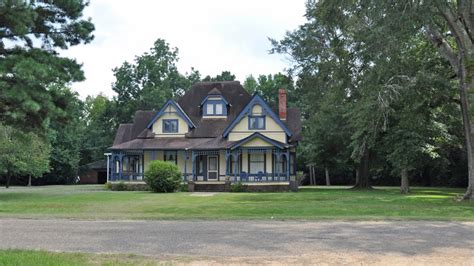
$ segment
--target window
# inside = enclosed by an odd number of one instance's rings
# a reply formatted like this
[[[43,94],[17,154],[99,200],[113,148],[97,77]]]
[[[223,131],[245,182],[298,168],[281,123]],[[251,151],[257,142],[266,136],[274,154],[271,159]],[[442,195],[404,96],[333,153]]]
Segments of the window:
[[[219,103],[215,104],[215,114],[218,115],[222,115],[223,113],[223,105],[222,103]]]
[[[249,173],[253,173],[254,174],[260,172],[265,172],[265,155],[262,153],[251,153],[253,154],[249,154]]]
[[[228,174],[234,175],[232,174],[236,174],[234,173],[240,174],[241,170],[242,159],[242,155],[238,155],[237,163],[234,163],[234,157],[232,156],[229,157],[230,163],[230,173]]]
[[[208,103],[206,106],[206,114],[209,115],[214,115],[214,104]]]
[[[226,115],[226,105],[221,101],[207,101],[204,107],[205,107],[203,111],[205,116],[219,116]]]
[[[295,160],[296,162],[296,154],[294,153],[290,153],[290,173],[292,174],[296,174],[296,165],[294,164],[296,164]]]
[[[164,161],[170,162],[174,162],[172,163],[177,164],[177,151],[164,151]]]
[[[274,159],[274,173],[277,173],[281,175],[286,173],[287,166],[287,162],[286,157],[287,156],[281,155],[279,160],[277,163],[277,158],[274,154],[273,161]]]
[[[177,133],[178,131],[178,120],[176,119],[163,119],[163,133]]]
[[[252,130],[261,129],[265,129],[265,116],[249,116],[249,129]]]

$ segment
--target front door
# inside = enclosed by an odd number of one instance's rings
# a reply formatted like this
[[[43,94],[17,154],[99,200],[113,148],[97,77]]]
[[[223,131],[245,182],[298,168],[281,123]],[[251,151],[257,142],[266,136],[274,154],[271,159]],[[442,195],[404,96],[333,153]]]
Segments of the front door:
[[[208,155],[208,179],[211,180],[217,180],[218,178],[219,173],[218,172],[218,156],[214,155],[210,155],[209,157]]]

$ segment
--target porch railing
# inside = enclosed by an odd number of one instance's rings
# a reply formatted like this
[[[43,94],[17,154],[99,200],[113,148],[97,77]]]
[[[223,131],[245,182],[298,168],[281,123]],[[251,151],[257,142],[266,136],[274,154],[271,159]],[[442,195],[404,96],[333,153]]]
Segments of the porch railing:
[[[143,177],[145,176],[141,173],[125,172],[124,171],[120,177],[120,173],[112,173],[110,177],[110,181],[144,181]]]
[[[231,179],[229,179],[233,182],[260,182],[264,183],[271,182],[284,182],[289,181],[289,179],[286,175],[282,174],[278,175],[279,174],[259,173],[254,174],[252,173],[248,173],[242,172],[236,176],[235,175],[231,175]]]

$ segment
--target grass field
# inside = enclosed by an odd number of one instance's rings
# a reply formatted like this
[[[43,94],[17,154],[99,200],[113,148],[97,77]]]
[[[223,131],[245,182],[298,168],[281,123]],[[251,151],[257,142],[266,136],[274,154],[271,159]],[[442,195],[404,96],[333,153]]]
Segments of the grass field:
[[[100,254],[78,253],[65,253],[41,251],[23,250],[0,250],[0,265],[44,265],[53,266],[92,265],[165,265],[169,264],[170,265],[175,264],[170,261],[159,261],[153,258],[136,255],[118,254]],[[186,262],[186,260],[181,261],[174,261],[179,263]]]
[[[397,188],[378,188],[371,191],[356,191],[341,187],[326,188],[322,187],[310,188],[302,188],[297,193],[219,193],[206,195],[189,193],[180,193],[158,194],[147,192],[114,192],[105,190],[99,185],[74,186],[14,187],[8,189],[0,188],[0,218],[12,217],[17,218],[61,218],[84,219],[305,219],[309,220],[328,219],[359,220],[445,220],[474,221],[474,202],[455,202],[455,196],[463,192],[463,189],[434,188],[414,188],[410,195],[400,195]]]

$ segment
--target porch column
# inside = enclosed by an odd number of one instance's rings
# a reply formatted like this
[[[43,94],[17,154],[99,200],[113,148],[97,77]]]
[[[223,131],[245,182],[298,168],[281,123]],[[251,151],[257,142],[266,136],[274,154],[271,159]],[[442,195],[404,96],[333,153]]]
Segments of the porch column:
[[[196,156],[197,156],[193,150],[192,152],[192,178],[194,182],[195,180],[196,169],[195,163],[196,165]]]
[[[277,178],[278,181],[280,181],[280,173],[279,169],[280,165],[280,152],[281,151],[277,150],[275,152],[276,165],[275,166],[275,174]]]
[[[226,167],[226,176],[230,176],[230,163],[229,158],[230,154],[228,150],[225,151]]]
[[[290,154],[289,149],[287,149],[286,154],[286,163],[287,167],[286,171],[287,181],[291,180],[290,179]]]
[[[186,148],[184,152],[184,161],[185,159],[184,164],[184,181],[187,181],[187,166],[188,152],[188,148]]]
[[[110,180],[110,157],[111,153],[105,153],[103,154],[107,156],[107,182],[111,181]]]
[[[121,151],[119,154],[119,180],[122,180],[123,170],[123,154]]]
[[[234,167],[235,168],[234,173],[234,180],[237,181],[237,177],[238,165],[237,167],[238,160],[238,156],[239,156],[238,152],[234,151],[232,157],[233,157]],[[241,179],[240,181],[242,181]]]

